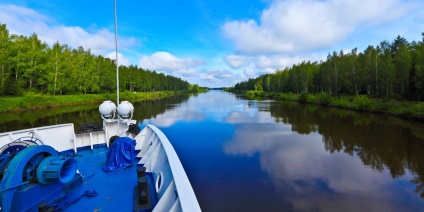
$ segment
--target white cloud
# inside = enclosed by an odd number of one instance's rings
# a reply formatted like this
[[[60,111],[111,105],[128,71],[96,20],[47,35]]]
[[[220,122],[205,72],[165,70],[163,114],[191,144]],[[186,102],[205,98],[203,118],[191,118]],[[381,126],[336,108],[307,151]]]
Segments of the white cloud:
[[[234,73],[233,71],[223,68],[217,68],[209,67],[205,66],[203,61],[199,59],[191,58],[180,58],[168,52],[157,52],[149,56],[146,55],[141,57],[139,61],[139,66],[142,68],[156,71],[161,72],[175,76],[187,81],[192,84],[197,84],[202,86],[211,87],[216,87],[229,86],[234,85],[236,81],[241,79],[242,75],[238,73]]]
[[[418,21],[423,13],[413,8],[419,8],[423,4],[417,1],[385,0],[272,0],[268,7],[261,12],[259,20],[250,19],[240,20],[230,20],[221,26],[222,35],[234,45],[234,53],[225,57],[224,61],[232,68],[242,72],[243,77],[235,82],[244,81],[250,78],[255,78],[263,74],[272,73],[278,69],[282,69],[306,61],[318,61],[325,60],[328,52],[365,46],[393,38],[399,34],[404,35],[418,35],[422,24]]]
[[[200,75],[200,79],[203,79],[201,80],[212,82],[216,80],[216,79],[212,74],[202,73]]]
[[[43,15],[34,10],[13,5],[0,5],[0,18],[1,22],[6,24],[11,34],[15,34],[28,36],[34,33],[36,33],[41,41],[44,41],[51,45],[58,40],[61,44],[66,44],[74,48],[82,46],[86,49],[91,49],[92,54],[100,54],[104,55],[113,50],[115,46],[114,41],[114,34],[106,29],[96,29],[91,32],[89,32],[82,28],[77,26],[67,26],[56,23],[53,18]],[[136,38],[120,38],[119,45],[123,48],[127,48],[137,43]]]
[[[254,78],[256,77],[260,75],[255,71],[255,69],[251,67],[247,67],[243,70],[243,74],[247,77],[245,78]]]
[[[208,59],[186,58],[166,52],[159,52],[139,58],[137,51],[129,48],[141,41],[132,37],[120,37],[119,42],[120,51],[126,56],[121,55],[120,63],[125,65],[138,63],[142,68],[163,72],[203,86],[216,87],[231,86],[238,82],[296,64],[304,60],[319,60],[329,52],[334,50],[352,48],[351,43],[346,38],[355,36],[354,47],[359,41],[370,45],[370,38],[364,39],[359,38],[364,28],[374,34],[390,34],[391,38],[394,32],[401,34],[406,31],[410,34],[419,34],[422,30],[422,12],[411,13],[410,20],[402,19],[407,12],[411,12],[410,2],[417,4],[423,4],[414,0],[400,3],[400,0],[296,0],[271,0],[268,7],[261,12],[259,20],[248,19],[240,20],[230,20],[221,26],[222,34],[234,44],[235,48],[231,53],[220,52],[221,56],[209,55]],[[70,24],[57,23],[56,18],[44,15],[38,11],[24,7],[12,5],[0,4],[0,21],[7,24],[7,28],[14,34],[29,35],[36,32],[41,40],[51,44],[57,41],[69,45],[74,48],[82,46],[86,49],[91,49],[92,54],[99,54],[112,58],[111,54],[114,50],[114,33],[106,28],[92,27],[88,29]],[[338,48],[331,45],[341,41],[347,41],[349,45]],[[310,55],[318,49],[322,55]],[[397,28],[392,26],[405,25],[405,21],[407,26]],[[378,37],[377,42],[387,38]],[[324,48],[331,46],[330,51]]]
[[[119,65],[123,65],[128,66],[131,64],[128,58],[125,57],[122,53],[118,53],[118,61]],[[107,54],[104,56],[113,60],[115,60],[116,56],[116,52],[111,52]]]
[[[275,0],[267,9],[262,12],[259,23],[252,19],[245,21],[229,21],[222,26],[223,35],[234,43],[236,51],[245,54],[284,53],[294,53],[304,51],[315,50],[330,46],[345,39],[354,31],[359,27],[372,27],[392,20],[404,14],[410,7],[408,5],[397,0],[345,0],[341,1],[329,0]]]
[[[248,77],[256,77],[262,74],[271,73],[275,72],[278,69],[283,69],[292,65],[301,63],[303,61],[319,61],[325,59],[322,55],[316,54],[310,54],[302,56],[301,55],[295,56],[289,56],[286,54],[273,54],[269,55],[261,54],[262,55],[249,56],[238,54],[233,54],[225,57],[225,62],[231,67],[235,69],[243,68],[244,74]]]
[[[179,70],[179,74],[184,77],[191,77],[196,76],[197,72],[198,71],[194,68],[190,68],[186,69],[183,69]]]
[[[139,61],[139,66],[142,68],[156,71],[172,75],[180,78],[187,81],[192,84],[197,84],[202,86],[213,87],[230,86],[234,84],[237,80],[241,79],[241,74],[235,73],[227,69],[209,67],[205,67],[203,61],[199,59],[191,58],[180,58],[168,52],[156,52],[149,56],[146,55],[141,57]]]
[[[248,65],[251,61],[252,60],[248,57],[241,55],[230,55],[225,57],[225,61],[233,68],[239,68]]]
[[[209,71],[207,72],[215,77],[213,78],[222,79],[226,79],[237,78],[237,74],[234,74],[227,70],[215,70],[213,71]]]
[[[303,60],[299,57],[289,57],[282,55],[276,55],[268,56],[262,55],[255,58],[255,62],[256,66],[263,69],[267,68],[271,68],[275,70],[278,69],[282,69],[288,66],[299,63]]]
[[[322,58],[316,55],[300,56],[290,57],[284,54],[262,55],[253,56],[239,55],[233,55],[225,56],[225,62],[231,67],[236,69],[243,68],[243,73],[246,79],[249,78],[254,78],[264,74],[274,73],[278,69],[283,69],[299,63],[303,61],[318,61],[322,59]],[[241,80],[240,78],[237,80]]]
[[[198,76],[199,79],[193,79],[193,81],[197,81],[198,84],[207,86],[212,87],[217,87],[230,86],[235,84],[238,80],[242,79],[242,74],[238,73],[226,69],[212,70],[202,70],[201,71]]]
[[[140,67],[151,70],[163,71],[168,72],[172,72],[184,69],[194,68],[204,63],[201,60],[190,58],[181,59],[173,55],[168,52],[156,52],[149,56],[142,56],[139,62]]]

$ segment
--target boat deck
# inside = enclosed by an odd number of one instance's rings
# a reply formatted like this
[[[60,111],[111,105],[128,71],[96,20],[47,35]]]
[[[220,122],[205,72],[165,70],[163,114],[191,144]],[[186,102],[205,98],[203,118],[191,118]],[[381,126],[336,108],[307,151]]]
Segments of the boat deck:
[[[101,169],[105,162],[108,149],[107,147],[97,147],[97,148],[78,151],[73,157],[77,160],[79,170],[83,177],[83,185],[72,190],[68,196],[64,199],[65,204],[73,203],[66,207],[64,211],[133,211],[133,190],[137,183],[136,165],[138,161],[135,161],[132,167],[122,170],[114,172],[105,172]],[[93,192],[93,189],[97,194],[96,196],[90,197],[83,195],[85,191]],[[75,153],[64,153],[71,155]]]

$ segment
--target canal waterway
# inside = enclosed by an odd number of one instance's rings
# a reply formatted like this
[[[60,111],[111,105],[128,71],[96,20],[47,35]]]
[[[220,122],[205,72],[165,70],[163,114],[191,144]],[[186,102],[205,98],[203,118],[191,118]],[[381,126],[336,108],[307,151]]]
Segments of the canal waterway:
[[[286,101],[263,100],[247,100],[233,94],[220,91],[212,91],[193,96],[176,96],[161,100],[135,103],[135,118],[143,124],[152,123],[165,133],[173,145],[185,169],[203,211],[423,211],[424,204],[424,123],[377,115]],[[62,123],[75,123],[76,131],[81,123],[101,122],[97,105],[73,108],[68,108],[66,112],[59,110],[28,112],[16,114],[1,114],[0,127],[1,132]]]

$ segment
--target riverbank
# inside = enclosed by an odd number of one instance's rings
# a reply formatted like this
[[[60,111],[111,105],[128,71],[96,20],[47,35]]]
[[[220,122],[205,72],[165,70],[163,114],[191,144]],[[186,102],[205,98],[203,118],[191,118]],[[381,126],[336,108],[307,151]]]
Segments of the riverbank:
[[[64,95],[59,95],[55,96],[31,93],[27,93],[22,96],[12,96],[14,97],[4,96],[0,97],[0,113],[15,112],[20,111],[41,109],[56,108],[66,106],[75,106],[82,105],[95,104],[100,103],[106,100],[116,101],[116,94],[98,94]],[[153,100],[175,95],[179,95],[183,93],[182,91],[160,91],[156,92],[120,92],[120,100],[122,101],[126,100],[134,102],[146,100]]]
[[[325,93],[311,94],[275,93],[277,92],[249,91],[241,92],[251,99],[260,98],[268,98],[284,100],[296,101],[305,103],[316,104],[359,111],[376,113],[400,117],[403,118],[419,120],[424,121],[424,102],[399,101],[391,99],[376,99],[370,98],[364,95],[352,96],[331,96]]]

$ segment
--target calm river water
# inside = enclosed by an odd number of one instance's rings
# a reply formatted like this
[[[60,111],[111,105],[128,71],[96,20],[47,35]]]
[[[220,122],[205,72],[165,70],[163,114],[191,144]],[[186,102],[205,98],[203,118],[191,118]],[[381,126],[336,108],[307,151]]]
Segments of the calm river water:
[[[246,100],[222,91],[211,91],[197,96],[180,96],[158,101],[135,103],[136,119],[145,123],[153,123],[165,133],[173,145],[188,175],[203,211],[424,211],[424,135],[424,123],[410,121],[389,117],[284,101],[262,101]],[[74,122],[77,129],[79,124],[89,122],[100,122],[97,105],[84,107],[70,108],[71,112],[52,111],[30,112],[18,114],[1,114],[0,127],[1,132],[45,125]]]

